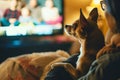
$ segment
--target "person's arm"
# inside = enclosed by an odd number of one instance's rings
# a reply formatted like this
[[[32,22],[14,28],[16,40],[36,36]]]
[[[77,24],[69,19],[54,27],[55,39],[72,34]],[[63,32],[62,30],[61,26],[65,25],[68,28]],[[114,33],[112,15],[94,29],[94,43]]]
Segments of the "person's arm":
[[[104,55],[97,60],[93,62],[93,63],[90,68],[89,72],[84,76],[78,79],[79,80],[118,80],[119,77],[120,79],[120,52],[118,53],[108,54]]]
[[[21,12],[19,11],[17,11],[16,19],[19,19],[20,15],[21,17]]]
[[[3,17],[6,17],[8,13],[8,9],[7,8],[3,14]]]

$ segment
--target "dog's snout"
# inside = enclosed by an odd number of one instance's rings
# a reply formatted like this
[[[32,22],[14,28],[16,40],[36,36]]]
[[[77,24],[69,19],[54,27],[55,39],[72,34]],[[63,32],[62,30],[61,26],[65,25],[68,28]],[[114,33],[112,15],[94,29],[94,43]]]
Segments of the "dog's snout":
[[[65,28],[69,27],[69,25],[65,25]]]

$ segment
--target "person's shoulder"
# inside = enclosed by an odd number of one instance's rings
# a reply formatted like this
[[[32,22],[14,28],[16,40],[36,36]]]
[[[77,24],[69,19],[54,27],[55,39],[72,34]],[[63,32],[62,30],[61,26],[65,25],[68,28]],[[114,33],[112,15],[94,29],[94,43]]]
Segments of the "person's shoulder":
[[[112,62],[115,62],[119,60],[120,62],[120,52],[118,52],[114,53],[106,54],[97,59],[95,62],[92,63],[95,64],[93,63],[97,64],[95,63],[102,65],[100,66],[105,66],[106,64],[106,66]]]
[[[6,8],[8,9],[5,9],[5,11],[10,11],[10,8]]]

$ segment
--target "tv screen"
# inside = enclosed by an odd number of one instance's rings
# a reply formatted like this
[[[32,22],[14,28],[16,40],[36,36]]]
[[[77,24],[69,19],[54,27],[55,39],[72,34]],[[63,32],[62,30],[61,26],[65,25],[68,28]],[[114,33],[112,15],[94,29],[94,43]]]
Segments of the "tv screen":
[[[42,18],[44,18],[46,19],[44,20],[49,19],[46,21],[43,20],[41,23],[37,24],[28,25],[29,23],[20,24],[22,23],[18,24],[20,25],[15,26],[12,24],[11,24],[8,26],[2,26],[1,24],[0,29],[0,37],[16,37],[25,36],[23,37],[28,36],[49,36],[61,34],[63,33],[63,0],[53,0],[53,4],[56,10],[57,10],[56,13],[57,13],[58,10],[58,14],[53,13],[52,14],[52,10],[51,12],[46,12],[48,11],[45,7],[46,2],[47,0],[38,0],[38,3],[41,8],[41,12]],[[26,2],[27,5],[29,2],[29,0],[22,0]],[[5,3],[2,4],[5,6],[7,6],[7,4]],[[56,19],[56,21],[53,21],[52,18]],[[1,3],[0,8],[2,8],[3,7]],[[6,2],[4,1],[8,2],[5,0],[1,0],[1,1]],[[51,0],[48,0],[49,1]],[[22,15],[22,12],[21,13]]]

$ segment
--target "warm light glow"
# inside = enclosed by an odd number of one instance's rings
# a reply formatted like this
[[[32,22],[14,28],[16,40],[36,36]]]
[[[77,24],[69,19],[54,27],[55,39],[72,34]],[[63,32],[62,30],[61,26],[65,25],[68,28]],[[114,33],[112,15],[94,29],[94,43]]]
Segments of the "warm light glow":
[[[100,4],[100,0],[93,0],[93,3],[96,4]]]

